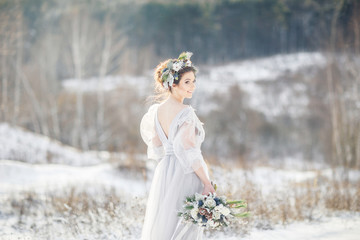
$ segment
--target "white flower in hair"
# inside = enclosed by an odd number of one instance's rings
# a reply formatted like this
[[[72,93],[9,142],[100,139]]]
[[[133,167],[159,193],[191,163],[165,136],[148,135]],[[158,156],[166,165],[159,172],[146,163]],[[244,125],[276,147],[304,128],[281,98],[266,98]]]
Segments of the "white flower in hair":
[[[192,64],[193,63],[189,60],[187,61],[185,66],[190,67]]]
[[[174,81],[174,76],[170,73],[167,79],[167,83],[168,82],[170,87],[171,87]]]
[[[173,70],[177,72],[178,71],[181,69],[184,63],[181,61],[177,62],[176,61],[173,65]]]
[[[186,59],[188,59],[189,60],[193,54],[192,52],[186,52]]]

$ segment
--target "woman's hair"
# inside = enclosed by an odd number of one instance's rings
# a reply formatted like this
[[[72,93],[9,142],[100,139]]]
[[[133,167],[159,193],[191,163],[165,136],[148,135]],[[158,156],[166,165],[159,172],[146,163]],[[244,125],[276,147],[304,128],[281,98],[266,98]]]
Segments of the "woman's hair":
[[[162,78],[161,79],[163,68],[164,70],[167,66],[168,62],[172,60],[173,61],[177,59],[168,59],[158,64],[154,71],[154,73],[155,87],[154,85],[155,95],[149,97],[154,99],[152,100],[156,102],[161,102],[167,98],[172,92],[172,86],[168,86],[170,87],[168,89],[164,88]],[[181,79],[184,74],[191,71],[195,74],[197,73],[197,69],[193,66],[185,66],[178,71],[178,80],[174,79],[174,84],[178,85]]]

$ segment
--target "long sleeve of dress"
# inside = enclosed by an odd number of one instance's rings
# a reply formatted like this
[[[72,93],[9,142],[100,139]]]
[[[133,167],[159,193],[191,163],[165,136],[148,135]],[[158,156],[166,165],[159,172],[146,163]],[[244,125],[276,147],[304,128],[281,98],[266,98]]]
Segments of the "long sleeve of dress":
[[[201,167],[207,168],[206,164],[203,158],[201,151],[201,145],[204,140],[205,136],[205,132],[203,128],[203,124],[198,118],[193,110],[190,110],[183,118],[179,120],[178,124],[178,128],[173,142],[174,153],[181,165],[185,174],[187,174],[195,171]]]
[[[156,134],[155,125],[155,119],[156,109],[158,104],[154,104],[149,107],[149,108],[148,112],[144,114],[140,124],[140,130],[141,136],[144,142],[146,143],[147,147],[147,157],[154,160],[159,161],[164,155],[164,148],[157,133]]]

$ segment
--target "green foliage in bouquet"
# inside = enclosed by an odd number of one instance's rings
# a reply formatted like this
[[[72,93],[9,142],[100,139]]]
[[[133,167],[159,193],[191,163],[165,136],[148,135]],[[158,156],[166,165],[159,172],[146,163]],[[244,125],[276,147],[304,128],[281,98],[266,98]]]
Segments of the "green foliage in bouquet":
[[[238,212],[239,209],[248,207],[245,200],[236,200],[228,201],[225,196],[216,196],[216,193],[209,193],[209,195],[203,195],[196,193],[194,195],[188,196],[185,199],[182,211],[178,211],[178,216],[182,218],[184,222],[188,222],[199,225],[206,228],[217,228],[223,226],[229,226],[230,222],[237,218],[244,218],[250,216],[250,212],[244,212],[242,213]],[[216,192],[217,186],[212,183]]]

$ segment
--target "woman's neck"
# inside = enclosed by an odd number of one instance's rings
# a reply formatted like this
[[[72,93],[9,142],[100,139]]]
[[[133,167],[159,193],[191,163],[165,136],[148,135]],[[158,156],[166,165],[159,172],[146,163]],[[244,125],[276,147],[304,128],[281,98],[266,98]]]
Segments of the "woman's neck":
[[[183,104],[183,102],[184,98],[176,96],[172,94],[171,93],[168,99],[168,101],[177,103],[178,104]]]

